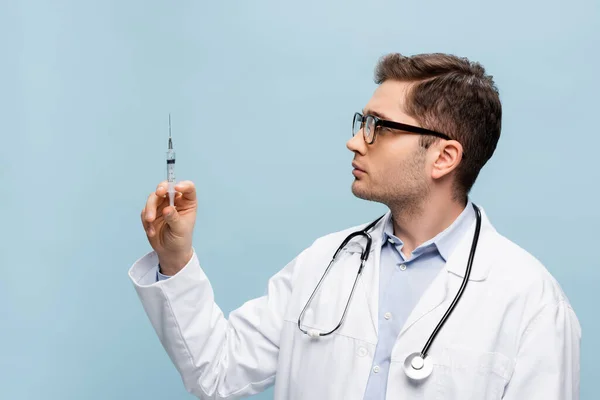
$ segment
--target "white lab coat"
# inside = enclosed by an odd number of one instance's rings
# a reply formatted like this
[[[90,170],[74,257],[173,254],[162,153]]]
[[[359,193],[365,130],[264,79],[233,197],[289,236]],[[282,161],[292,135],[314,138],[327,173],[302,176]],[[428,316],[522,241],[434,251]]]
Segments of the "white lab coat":
[[[299,331],[296,320],[336,249],[346,236],[364,225],[321,237],[270,279],[266,295],[246,302],[226,318],[214,300],[212,287],[196,256],[175,276],[165,281],[155,282],[157,256],[153,251],[136,262],[128,272],[144,308],[161,342],[180,374],[187,390],[201,399],[235,399],[258,393],[274,383],[275,400],[356,400],[363,399],[377,341],[378,319],[379,261],[383,224],[381,220],[373,231],[371,253],[358,284],[342,328],[332,335],[314,340]],[[392,350],[386,399],[452,399],[563,400],[579,398],[580,348],[581,329],[577,318],[563,291],[542,264],[525,251],[495,231],[482,208],[482,229],[469,283],[458,305],[431,346],[429,354],[434,364],[432,375],[422,384],[412,384],[404,374],[403,365],[406,356],[421,349],[457,292],[464,275],[475,225],[466,233],[442,270],[424,293],[403,327]],[[338,323],[354,280],[364,238],[346,247],[305,315],[303,326],[323,331],[331,329]]]

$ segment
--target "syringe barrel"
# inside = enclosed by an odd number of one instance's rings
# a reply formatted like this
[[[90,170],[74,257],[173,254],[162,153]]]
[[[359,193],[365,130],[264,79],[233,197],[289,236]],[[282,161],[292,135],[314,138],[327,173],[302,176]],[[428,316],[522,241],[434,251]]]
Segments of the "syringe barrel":
[[[174,164],[175,160],[175,151],[171,149],[166,152],[166,158],[168,163],[171,159],[172,160]]]
[[[172,149],[167,152],[167,181],[170,182],[175,182],[175,153]]]
[[[175,174],[174,163],[167,163],[167,181],[170,182],[175,182]]]
[[[167,192],[169,197],[170,205],[174,206],[175,191],[174,186],[175,188],[175,180],[174,163],[169,163],[168,161],[167,166],[167,175],[168,187]]]

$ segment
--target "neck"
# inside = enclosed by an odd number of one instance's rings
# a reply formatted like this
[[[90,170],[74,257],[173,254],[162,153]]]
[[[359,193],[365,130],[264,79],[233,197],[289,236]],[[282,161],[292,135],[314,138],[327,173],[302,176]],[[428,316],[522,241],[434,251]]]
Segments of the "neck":
[[[428,198],[418,205],[411,207],[390,205],[392,215],[394,231],[394,235],[401,239],[404,244],[402,251],[407,258],[421,244],[431,239],[451,225],[462,212],[466,205],[466,203],[441,199]]]

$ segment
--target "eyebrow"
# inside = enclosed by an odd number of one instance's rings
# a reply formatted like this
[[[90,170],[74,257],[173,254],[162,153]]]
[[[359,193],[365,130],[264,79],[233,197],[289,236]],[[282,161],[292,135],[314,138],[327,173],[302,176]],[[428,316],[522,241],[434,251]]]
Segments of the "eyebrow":
[[[363,109],[362,112],[363,115],[372,115],[385,120],[391,120],[383,114],[373,110],[367,110]]]

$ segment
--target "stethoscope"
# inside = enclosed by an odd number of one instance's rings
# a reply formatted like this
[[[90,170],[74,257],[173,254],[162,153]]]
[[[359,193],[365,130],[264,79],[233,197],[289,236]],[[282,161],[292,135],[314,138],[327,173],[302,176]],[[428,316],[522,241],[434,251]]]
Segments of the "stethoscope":
[[[362,230],[354,232],[347,236],[338,248],[324,273],[307,302],[298,318],[298,329],[312,338],[317,338],[331,334],[340,328],[344,320],[359,277],[368,258],[372,242],[372,238],[368,231],[376,225],[383,217],[383,215]],[[335,261],[340,251],[353,239],[358,236],[362,236],[366,238],[366,245],[361,254],[361,262],[343,313],[339,323],[330,332],[320,332],[315,329],[310,329],[306,330],[301,327],[301,322],[305,312],[309,305]],[[481,228],[481,213],[479,208],[474,204],[472,204],[476,214],[476,225],[466,270],[462,283],[454,299],[447,310],[431,334],[422,350],[411,354],[406,358],[403,367],[406,374],[410,379],[418,381],[423,380],[430,376],[433,370],[433,363],[427,353],[435,338],[450,315],[456,306],[465,289],[470,276],[473,261]]]

